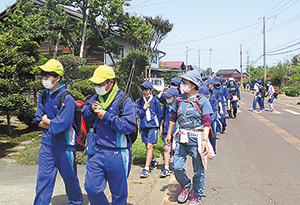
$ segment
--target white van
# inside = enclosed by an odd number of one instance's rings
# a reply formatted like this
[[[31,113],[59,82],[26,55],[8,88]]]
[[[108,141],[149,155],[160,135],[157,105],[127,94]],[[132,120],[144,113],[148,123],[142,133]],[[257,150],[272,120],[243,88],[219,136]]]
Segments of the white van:
[[[164,79],[162,78],[150,78],[150,82],[152,83],[154,89],[159,90],[157,91],[161,91],[163,90],[165,86],[164,83]]]

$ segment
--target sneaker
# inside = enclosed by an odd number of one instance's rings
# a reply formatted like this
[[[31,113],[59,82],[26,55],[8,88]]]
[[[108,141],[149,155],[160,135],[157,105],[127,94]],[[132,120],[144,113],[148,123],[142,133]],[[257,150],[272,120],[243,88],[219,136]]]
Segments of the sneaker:
[[[140,175],[141,178],[146,178],[150,175],[150,171],[145,169],[143,169],[141,174]]]
[[[179,187],[181,188],[181,192],[178,197],[178,202],[182,203],[186,202],[187,199],[190,191],[192,188],[192,187],[184,189],[185,188]]]
[[[221,134],[225,134],[226,132],[226,128],[222,130],[221,133]]]
[[[160,173],[160,177],[165,177],[170,175],[170,170],[166,169],[165,169]]]
[[[273,109],[268,110],[271,112],[275,110]]]
[[[193,193],[192,195],[191,193],[190,198],[191,196],[190,205],[200,205],[201,201],[200,202],[199,198],[197,198]]]
[[[254,113],[258,113],[258,111],[256,110],[251,111]]]
[[[266,109],[262,109],[261,112],[264,112],[265,110]]]
[[[156,168],[158,164],[157,161],[151,161],[149,168],[151,169],[155,169]]]

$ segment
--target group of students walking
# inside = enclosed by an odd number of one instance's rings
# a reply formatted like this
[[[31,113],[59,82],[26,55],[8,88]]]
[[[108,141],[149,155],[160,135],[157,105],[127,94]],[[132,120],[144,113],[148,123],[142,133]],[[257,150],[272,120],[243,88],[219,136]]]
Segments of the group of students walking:
[[[140,86],[143,96],[134,103],[130,97],[126,97],[122,106],[122,115],[119,114],[119,102],[125,92],[118,88],[113,69],[105,65],[101,65],[95,70],[93,75],[89,80],[93,83],[96,94],[87,101],[82,110],[82,116],[87,124],[93,124],[93,131],[95,136],[94,145],[95,151],[88,156],[84,187],[91,205],[110,204],[104,193],[108,182],[112,197],[112,204],[126,204],[128,195],[128,181],[132,160],[131,148],[132,144],[130,134],[136,130],[138,117],[142,141],[145,145],[147,152],[145,165],[140,174],[140,178],[147,178],[150,174],[152,169],[158,166],[153,154],[153,145],[157,143],[160,135],[164,141],[164,167],[159,177],[165,177],[170,175],[170,158],[173,157],[173,170],[176,178],[181,187],[181,191],[178,197],[178,202],[184,203],[190,195],[190,205],[200,205],[204,190],[204,173],[207,158],[214,158],[216,154],[216,137],[218,133],[225,133],[227,125],[226,121],[227,115],[233,119],[237,117],[237,103],[240,98],[239,88],[234,79],[216,77],[212,79],[207,76],[201,77],[198,71],[189,71],[179,77],[175,77],[171,79],[169,88],[164,90],[156,96],[153,92],[153,86],[150,81],[144,81]],[[77,175],[76,164],[76,127],[74,120],[75,101],[71,95],[66,95],[62,107],[57,106],[61,94],[67,90],[64,84],[60,83],[64,71],[63,67],[57,60],[51,59],[44,65],[38,67],[41,71],[42,83],[46,90],[45,100],[40,96],[34,121],[39,126],[44,128],[39,155],[39,160],[36,193],[34,204],[50,204],[57,172],[59,171],[64,181],[67,195],[71,204],[83,204],[83,198]],[[191,155],[194,170],[193,183],[188,177],[185,170],[188,155]]]
[[[275,89],[271,81],[267,81],[266,84],[266,88],[263,86],[262,81],[255,78],[254,81],[254,86],[253,88],[254,92],[253,103],[253,107],[252,112],[256,113],[265,111],[264,100],[265,97],[269,97],[268,98],[267,102],[270,108],[269,110],[270,112],[274,111],[274,107],[273,104],[274,100],[277,95],[277,92],[275,92]],[[260,109],[261,110],[257,111],[257,104],[259,105]]]

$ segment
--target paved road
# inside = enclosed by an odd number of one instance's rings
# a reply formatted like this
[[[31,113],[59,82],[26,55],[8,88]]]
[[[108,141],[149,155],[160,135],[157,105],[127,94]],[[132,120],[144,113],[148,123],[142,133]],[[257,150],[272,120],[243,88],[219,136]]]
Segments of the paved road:
[[[209,161],[206,177],[205,193],[201,204],[229,205],[238,204],[264,205],[269,204],[299,204],[300,198],[299,192],[300,182],[300,149],[296,146],[300,146],[299,137],[300,130],[299,117],[300,109],[296,104],[298,99],[281,96],[275,103],[275,108],[278,113],[265,112],[258,114],[250,112],[252,97],[249,93],[242,93],[241,110],[235,120],[228,120],[228,129],[226,133],[218,136],[217,145],[217,158]],[[129,191],[128,204],[142,204],[146,205],[167,204],[177,204],[176,199],[179,187],[173,175],[162,180],[158,176],[163,163],[160,157],[160,169],[155,169],[147,179],[139,179],[139,173],[143,167],[137,165],[133,166],[129,179]],[[0,169],[0,204],[7,205],[32,204],[34,194],[37,166],[2,165]],[[58,176],[51,204],[59,205],[68,203],[61,178]],[[78,171],[81,187],[83,187],[85,167],[79,166]],[[191,161],[187,167],[188,175],[192,175]],[[83,188],[85,204],[89,204]],[[106,192],[109,195],[108,188]]]

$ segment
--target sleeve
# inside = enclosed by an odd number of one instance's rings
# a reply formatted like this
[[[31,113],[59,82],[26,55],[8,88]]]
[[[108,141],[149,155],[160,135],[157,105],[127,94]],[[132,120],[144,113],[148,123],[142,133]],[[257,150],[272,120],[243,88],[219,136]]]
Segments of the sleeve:
[[[93,112],[92,105],[93,103],[96,99],[98,95],[96,93],[83,107],[83,108],[81,112],[85,122],[87,123],[85,124],[90,124],[94,122],[94,121],[97,116],[97,114]]]
[[[175,122],[176,122],[178,117],[177,118],[177,114],[173,109],[172,111],[172,115],[171,113],[170,121]]]
[[[43,115],[45,114],[44,107],[42,103],[42,92],[39,96],[39,99],[36,112],[34,117],[33,122],[38,125],[42,120]]]
[[[160,101],[155,98],[153,99],[155,99],[154,102],[155,104],[156,102],[155,108],[156,106],[156,111],[159,122],[160,123],[163,116],[163,114],[161,106]]]
[[[199,103],[201,108],[203,112],[203,114],[202,112],[203,116],[208,114],[212,114],[213,112],[212,108],[207,98],[205,97],[203,97],[199,100],[203,102],[204,103]]]
[[[139,119],[140,117],[140,119],[144,117],[146,112],[146,111],[143,107],[142,101],[141,103],[142,98],[139,98],[136,102],[135,110],[138,116]]]
[[[130,98],[128,97],[127,97],[123,105],[122,116],[120,117],[113,111],[110,110],[112,109],[108,109],[103,118],[103,120],[107,121],[110,127],[117,132],[128,135],[132,133],[135,130],[136,126],[136,116],[134,111],[133,113],[134,108],[134,104]]]
[[[64,100],[65,106],[62,106],[61,108],[56,115],[55,118],[51,119],[48,130],[48,133],[53,136],[55,136],[59,134],[60,133],[67,131],[71,128],[73,120],[74,119],[76,106],[74,98],[70,95],[66,95]]]
[[[164,104],[166,102],[166,98],[164,94],[162,94],[162,95],[159,99],[157,96],[157,100],[158,99],[160,103]]]
[[[241,100],[240,92],[238,86],[237,88],[237,95],[239,100]]]
[[[210,114],[205,114],[207,115],[203,115],[203,127],[209,127],[210,125]]]
[[[226,86],[225,92],[225,96],[226,100],[232,99],[231,98],[228,88]]]

